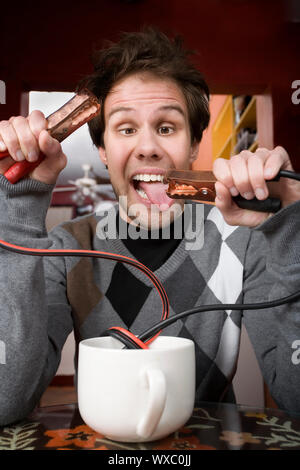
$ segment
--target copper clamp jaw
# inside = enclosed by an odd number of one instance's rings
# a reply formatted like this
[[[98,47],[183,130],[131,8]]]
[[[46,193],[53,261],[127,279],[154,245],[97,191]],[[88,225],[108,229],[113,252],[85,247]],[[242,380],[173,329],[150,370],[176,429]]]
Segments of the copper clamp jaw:
[[[169,169],[164,176],[164,183],[169,185],[165,193],[171,198],[178,199],[190,199],[202,203],[215,204],[216,193],[215,186],[216,179],[213,172],[208,170],[200,171]],[[255,198],[248,200],[240,196],[237,196],[232,198],[235,203],[241,208],[261,212],[277,212],[281,207],[281,201],[278,199],[270,197],[264,200],[259,200]],[[276,178],[272,181],[278,181],[279,177],[279,173]]]
[[[191,199],[207,203],[214,203],[216,195],[215,186],[216,179],[212,171],[201,171],[179,170],[168,170],[164,177],[164,183],[169,185],[166,192],[170,198],[179,199]]]

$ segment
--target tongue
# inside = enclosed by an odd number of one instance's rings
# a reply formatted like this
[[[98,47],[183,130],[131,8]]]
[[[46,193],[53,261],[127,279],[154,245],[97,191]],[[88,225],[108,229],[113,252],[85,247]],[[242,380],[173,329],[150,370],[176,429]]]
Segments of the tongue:
[[[156,204],[161,210],[165,210],[169,208],[173,202],[172,199],[167,196],[166,191],[168,185],[164,184],[160,182],[150,183],[139,181],[139,187],[144,190],[149,199],[152,204]]]

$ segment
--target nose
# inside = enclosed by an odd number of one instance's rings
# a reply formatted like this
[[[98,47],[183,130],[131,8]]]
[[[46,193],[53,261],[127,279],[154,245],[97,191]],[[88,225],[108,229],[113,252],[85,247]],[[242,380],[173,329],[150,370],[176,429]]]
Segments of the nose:
[[[162,153],[161,148],[159,144],[157,136],[153,130],[147,127],[139,130],[137,142],[135,150],[135,154],[136,158],[141,159],[153,159],[158,160],[162,157]]]

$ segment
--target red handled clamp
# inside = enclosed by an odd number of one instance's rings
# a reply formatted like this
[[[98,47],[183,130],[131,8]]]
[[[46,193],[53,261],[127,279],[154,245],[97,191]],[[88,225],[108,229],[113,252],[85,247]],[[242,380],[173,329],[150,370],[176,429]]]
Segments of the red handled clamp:
[[[76,130],[99,114],[100,110],[100,104],[96,97],[87,89],[84,89],[77,94],[76,94],[66,103],[60,108],[49,116],[47,117],[48,125],[48,129],[47,130],[52,137],[61,142]],[[40,164],[45,157],[41,152],[37,161],[35,162],[28,162],[27,160],[15,163],[5,172],[4,176],[13,184],[29,173]],[[9,151],[0,152],[0,159],[10,156]]]

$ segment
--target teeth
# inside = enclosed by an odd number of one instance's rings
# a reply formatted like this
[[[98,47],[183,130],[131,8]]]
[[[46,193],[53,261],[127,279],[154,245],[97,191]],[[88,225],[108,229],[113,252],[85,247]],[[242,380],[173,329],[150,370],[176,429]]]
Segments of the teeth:
[[[144,190],[140,189],[137,189],[137,192],[143,199],[147,199],[148,201],[148,197]]]
[[[133,179],[139,181],[146,181],[144,182],[156,181],[163,182],[163,175],[151,174],[138,174],[134,176]]]

